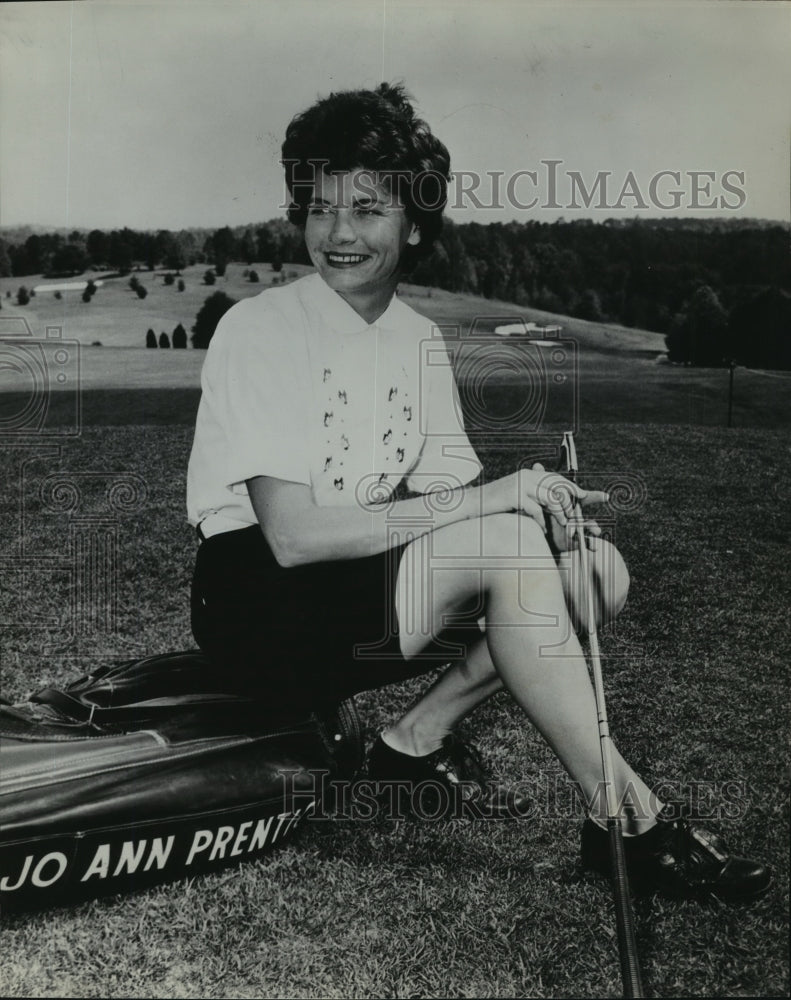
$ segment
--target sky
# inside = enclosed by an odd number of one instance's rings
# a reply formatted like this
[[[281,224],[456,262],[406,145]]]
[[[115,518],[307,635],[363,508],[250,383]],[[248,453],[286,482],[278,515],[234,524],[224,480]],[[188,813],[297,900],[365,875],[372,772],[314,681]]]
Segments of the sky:
[[[0,4],[0,224],[79,228],[164,228],[236,226],[282,216],[284,193],[279,157],[284,130],[293,115],[332,90],[375,86],[383,79],[404,81],[423,116],[451,151],[454,175],[449,213],[458,222],[659,216],[737,216],[789,220],[791,109],[791,4],[783,2],[636,0],[554,0],[550,3],[504,0],[83,0],[79,2],[25,2]]]

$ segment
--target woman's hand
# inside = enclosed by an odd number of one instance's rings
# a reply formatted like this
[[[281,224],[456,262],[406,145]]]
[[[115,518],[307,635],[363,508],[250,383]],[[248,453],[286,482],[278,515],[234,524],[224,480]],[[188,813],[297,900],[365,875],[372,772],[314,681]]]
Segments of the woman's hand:
[[[541,463],[535,463],[531,469],[522,469],[496,482],[505,510],[518,511],[534,518],[545,531],[551,532],[553,544],[560,551],[565,551],[573,547],[573,539],[579,523],[577,505],[585,506],[607,502],[610,497],[604,492],[586,490],[559,474],[546,471]],[[595,540],[602,532],[594,520],[585,520],[584,525],[590,548],[595,550]]]
[[[583,504],[601,503],[608,501],[608,495],[599,491],[582,491],[584,495],[578,498],[579,506],[573,501],[570,516],[564,507],[563,515],[558,515],[557,511],[546,508],[546,523],[548,532],[551,536],[554,548],[559,552],[568,551],[576,546],[574,539],[582,523],[588,547],[592,551],[596,551],[596,539],[601,536],[601,529],[595,520],[583,518],[580,509]],[[532,470],[541,473],[546,472],[540,463],[534,463]],[[566,488],[558,486],[557,489]]]

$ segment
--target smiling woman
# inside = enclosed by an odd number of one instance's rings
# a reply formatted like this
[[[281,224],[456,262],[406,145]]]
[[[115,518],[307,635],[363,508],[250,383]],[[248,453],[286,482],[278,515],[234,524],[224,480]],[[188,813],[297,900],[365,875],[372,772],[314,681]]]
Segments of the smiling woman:
[[[582,567],[591,565],[598,621],[614,618],[625,601],[630,578],[620,557],[593,521],[583,521],[578,508],[608,500],[536,464],[476,486],[481,467],[464,429],[448,353],[436,329],[395,295],[399,279],[420,255],[428,253],[441,230],[450,164],[446,148],[417,116],[403,88],[382,84],[377,89],[331,94],[291,121],[282,150],[293,221],[301,229],[317,273],[239,303],[225,314],[210,345],[202,374],[202,393],[188,475],[188,515],[200,538],[192,591],[192,627],[199,645],[239,688],[265,690],[273,713],[308,712],[353,694],[445,666],[446,670],[408,712],[378,737],[369,760],[371,778],[403,787],[428,783],[452,807],[461,792],[489,816],[517,816],[532,807],[514,788],[488,780],[477,755],[452,732],[459,721],[504,686],[580,787],[590,810],[582,832],[585,865],[603,871],[609,866],[596,703],[576,630],[587,617],[579,596]],[[754,896],[767,888],[770,876],[760,864],[728,856],[721,843],[669,813],[618,753],[614,751],[614,781],[631,847],[626,854],[643,882],[676,895]]]
[[[305,243],[312,262],[327,285],[341,296],[362,316],[372,322],[383,312],[393,295],[400,276],[400,263],[406,246],[419,246],[421,237],[417,226],[411,222],[396,192],[388,189],[372,172],[357,169],[344,173],[318,173],[308,211],[305,229]]]

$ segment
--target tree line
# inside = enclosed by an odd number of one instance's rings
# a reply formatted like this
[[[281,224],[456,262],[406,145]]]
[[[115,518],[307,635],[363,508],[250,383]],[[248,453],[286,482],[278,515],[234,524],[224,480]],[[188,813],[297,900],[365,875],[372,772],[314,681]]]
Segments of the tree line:
[[[494,298],[545,311],[593,321],[612,322],[666,334],[669,360],[695,365],[721,365],[733,362],[761,367],[791,368],[791,267],[788,225],[755,220],[671,219],[507,223],[446,225],[433,257],[419,263],[411,278],[419,283]]]
[[[628,219],[456,224],[448,220],[432,256],[420,261],[407,279],[415,283],[510,302],[520,306],[596,321],[611,322],[666,334],[670,359],[690,364],[722,364],[730,360],[775,367],[791,367],[791,351],[789,227],[783,224],[740,219]],[[135,266],[163,266],[176,273],[186,266],[208,262],[221,277],[228,262],[269,263],[279,270],[283,261],[309,263],[300,233],[282,218],[256,225],[203,230],[140,232],[125,228],[121,230],[39,234],[18,232],[0,245],[0,275],[47,274],[57,276],[107,268],[125,275]]]
[[[185,229],[176,232],[162,229],[155,233],[125,228],[108,232],[100,230],[25,234],[24,228],[6,232],[6,238],[0,240],[0,276],[44,275],[48,277],[65,277],[83,273],[88,270],[114,271],[124,276],[140,266],[151,270],[161,266],[178,274],[183,268],[201,263],[211,263],[217,276],[222,276],[228,263],[238,261],[273,264],[277,270],[284,261],[307,260],[300,233],[284,220],[272,220],[257,226],[231,228],[227,226],[215,230]]]

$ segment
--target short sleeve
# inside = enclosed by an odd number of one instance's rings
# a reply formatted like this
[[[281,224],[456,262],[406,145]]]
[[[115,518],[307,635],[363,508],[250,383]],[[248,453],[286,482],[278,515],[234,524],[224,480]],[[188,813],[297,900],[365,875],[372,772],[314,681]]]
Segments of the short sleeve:
[[[427,493],[443,488],[458,488],[471,482],[479,476],[482,466],[466,434],[459,395],[450,360],[446,350],[432,345],[422,365],[420,413],[423,442],[418,459],[407,476],[407,486],[412,492]]]
[[[222,453],[218,458],[224,484],[235,492],[247,493],[245,479],[261,475],[308,484],[310,479],[304,424],[307,371],[298,356],[301,342],[299,331],[288,331],[286,319],[274,309],[268,308],[258,299],[241,301],[224,315],[210,344],[202,376],[202,405],[206,407],[206,417],[220,430]]]

